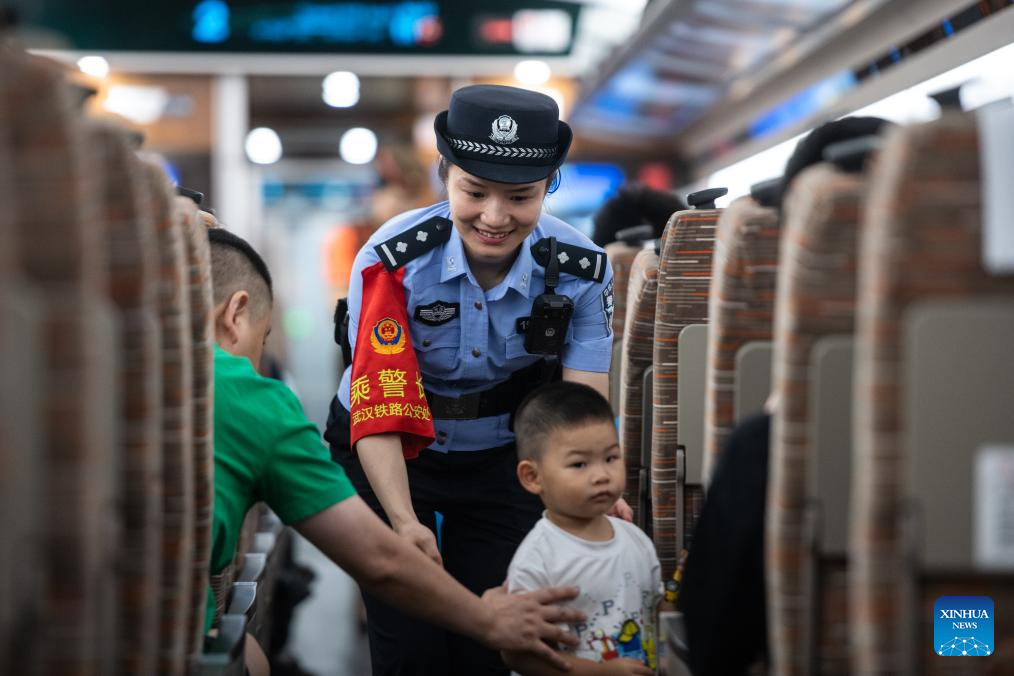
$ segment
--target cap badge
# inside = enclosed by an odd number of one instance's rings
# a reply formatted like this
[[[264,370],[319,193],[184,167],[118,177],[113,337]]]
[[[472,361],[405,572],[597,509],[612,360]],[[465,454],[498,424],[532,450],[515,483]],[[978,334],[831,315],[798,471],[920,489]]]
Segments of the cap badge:
[[[504,114],[495,119],[491,125],[492,131],[489,138],[498,143],[505,144],[510,144],[518,141],[517,132],[517,122],[508,115]]]

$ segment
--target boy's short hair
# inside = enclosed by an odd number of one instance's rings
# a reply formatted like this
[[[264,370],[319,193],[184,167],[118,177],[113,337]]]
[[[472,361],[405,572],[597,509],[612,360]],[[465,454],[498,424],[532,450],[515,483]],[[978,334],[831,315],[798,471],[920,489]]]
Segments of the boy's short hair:
[[[528,395],[519,406],[515,415],[514,424],[519,459],[540,460],[544,451],[543,445],[546,438],[551,432],[564,427],[572,427],[591,422],[604,422],[613,423],[614,415],[609,403],[598,391],[587,385],[568,381],[559,381],[539,388]]]
[[[251,295],[251,314],[258,318],[270,310],[273,299],[272,279],[266,265],[263,260],[250,244],[240,237],[222,228],[208,228],[211,261],[213,302],[216,307],[230,298],[238,291],[245,290]]]

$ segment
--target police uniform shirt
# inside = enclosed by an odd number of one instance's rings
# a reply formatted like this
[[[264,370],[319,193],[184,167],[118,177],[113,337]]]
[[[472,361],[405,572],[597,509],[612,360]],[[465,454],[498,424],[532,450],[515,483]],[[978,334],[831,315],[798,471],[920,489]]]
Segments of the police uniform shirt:
[[[454,227],[448,241],[405,264],[403,280],[412,341],[427,390],[443,396],[456,397],[489,389],[541,358],[524,350],[525,333],[518,331],[517,319],[529,316],[534,298],[545,291],[544,268],[534,261],[530,247],[540,239],[554,235],[558,241],[601,252],[602,248],[561,220],[543,213],[533,231],[526,239],[505,278],[496,286],[484,292],[470,272],[461,238]],[[561,356],[563,367],[590,372],[608,372],[611,358],[612,271],[603,254],[604,278],[598,283],[561,272],[557,293],[571,297],[575,308]],[[358,254],[353,267],[349,291],[349,339],[355,351],[362,289],[362,270],[380,261],[374,247],[435,216],[451,219],[448,201],[404,213],[380,227]],[[508,428],[509,414],[471,420],[435,420],[436,441],[429,448],[440,451],[467,451],[493,448],[511,443],[514,437]],[[337,394],[342,405],[349,411],[351,368],[346,368]]]

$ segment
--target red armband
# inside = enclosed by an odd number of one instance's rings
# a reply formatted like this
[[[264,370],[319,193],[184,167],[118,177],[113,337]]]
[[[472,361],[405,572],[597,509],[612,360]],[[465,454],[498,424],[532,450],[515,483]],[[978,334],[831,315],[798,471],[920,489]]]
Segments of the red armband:
[[[425,396],[421,374],[410,336],[403,281],[404,268],[390,274],[380,262],[362,271],[362,296],[355,349],[352,366],[350,399],[352,448],[363,437],[386,433],[400,433],[404,458],[412,459],[433,442],[435,436],[432,416]]]

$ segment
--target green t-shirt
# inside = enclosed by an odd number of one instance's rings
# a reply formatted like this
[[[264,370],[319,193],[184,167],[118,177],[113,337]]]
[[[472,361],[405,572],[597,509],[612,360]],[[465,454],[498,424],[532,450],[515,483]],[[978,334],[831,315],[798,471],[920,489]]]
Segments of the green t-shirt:
[[[210,572],[217,575],[233,560],[245,515],[256,502],[263,501],[287,524],[298,522],[354,495],[355,491],[341,467],[332,461],[328,450],[322,443],[318,429],[306,417],[294,393],[281,382],[260,376],[247,358],[231,355],[216,345],[214,359],[214,485],[215,492]],[[205,628],[210,628],[214,613],[214,598],[210,589]]]

